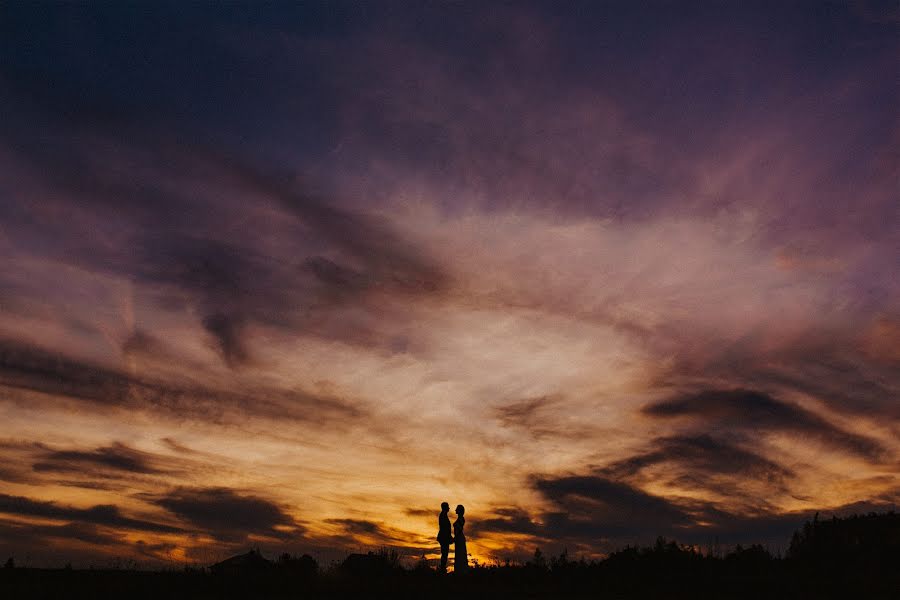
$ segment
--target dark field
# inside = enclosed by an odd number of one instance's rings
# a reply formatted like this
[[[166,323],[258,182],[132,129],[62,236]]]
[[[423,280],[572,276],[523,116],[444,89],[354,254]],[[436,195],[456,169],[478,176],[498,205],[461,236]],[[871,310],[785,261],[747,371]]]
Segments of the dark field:
[[[772,557],[763,547],[736,548],[723,556],[708,555],[661,539],[653,547],[624,549],[599,562],[573,561],[564,556],[546,558],[539,555],[524,565],[473,568],[463,575],[439,575],[426,565],[404,570],[389,553],[374,554],[352,563],[321,570],[311,559],[288,559],[232,569],[195,569],[157,572],[122,570],[54,570],[7,568],[0,570],[0,598],[548,598],[899,598],[900,590],[900,515],[890,513],[808,523],[793,539],[786,557]]]

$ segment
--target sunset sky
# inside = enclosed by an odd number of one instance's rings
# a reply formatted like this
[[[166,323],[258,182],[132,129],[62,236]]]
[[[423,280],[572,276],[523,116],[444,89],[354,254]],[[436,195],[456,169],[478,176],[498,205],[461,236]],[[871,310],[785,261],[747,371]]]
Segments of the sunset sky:
[[[440,502],[465,505],[470,553],[481,561],[563,550],[587,558],[662,535],[697,545],[759,542],[783,548],[795,528],[813,515],[892,509],[900,499],[900,19],[896,2],[620,2],[93,3],[6,2],[0,8],[0,559],[35,565],[103,565],[126,558],[148,566],[208,564],[258,545],[265,553],[306,552],[325,560],[388,545],[410,557],[435,556]]]

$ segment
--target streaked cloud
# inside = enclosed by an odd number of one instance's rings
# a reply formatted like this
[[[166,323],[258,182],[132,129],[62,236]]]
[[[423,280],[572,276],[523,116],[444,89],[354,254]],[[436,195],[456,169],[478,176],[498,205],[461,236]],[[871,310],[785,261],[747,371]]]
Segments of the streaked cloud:
[[[733,390],[710,390],[667,400],[645,407],[643,413],[659,418],[695,417],[708,427],[762,432],[767,430],[784,431],[805,435],[841,450],[856,454],[876,462],[886,453],[886,449],[877,441],[865,436],[845,431],[822,418],[797,406],[781,402],[771,396],[750,390],[737,389]]]

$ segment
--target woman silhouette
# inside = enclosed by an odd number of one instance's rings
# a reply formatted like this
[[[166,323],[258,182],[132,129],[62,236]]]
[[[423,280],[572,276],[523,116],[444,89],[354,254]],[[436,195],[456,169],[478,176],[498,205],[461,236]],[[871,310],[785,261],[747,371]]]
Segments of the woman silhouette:
[[[458,505],[455,510],[457,518],[453,525],[455,542],[454,561],[454,568],[455,572],[460,573],[466,570],[468,565],[467,560],[467,554],[466,541],[464,531],[465,519],[464,517],[465,509],[463,505]]]

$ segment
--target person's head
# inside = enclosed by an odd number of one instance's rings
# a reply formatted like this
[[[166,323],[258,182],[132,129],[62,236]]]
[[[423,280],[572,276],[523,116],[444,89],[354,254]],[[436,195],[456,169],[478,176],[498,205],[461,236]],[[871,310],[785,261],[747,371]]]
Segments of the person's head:
[[[458,516],[463,516],[465,512],[465,509],[463,505],[457,505],[455,511]]]
[[[442,512],[446,512],[449,511],[450,507],[448,503],[446,502],[442,502],[441,504],[441,508]]]

